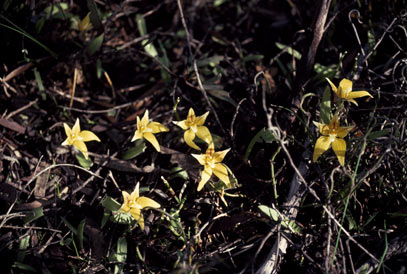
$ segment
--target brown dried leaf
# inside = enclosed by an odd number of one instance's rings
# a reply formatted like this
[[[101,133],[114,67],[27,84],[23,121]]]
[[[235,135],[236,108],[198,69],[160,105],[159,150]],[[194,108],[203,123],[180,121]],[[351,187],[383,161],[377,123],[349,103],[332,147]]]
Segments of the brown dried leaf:
[[[28,63],[24,65],[22,65],[12,71],[4,78],[3,79],[4,82],[6,82],[23,73],[27,70],[33,66],[33,64],[32,63]]]

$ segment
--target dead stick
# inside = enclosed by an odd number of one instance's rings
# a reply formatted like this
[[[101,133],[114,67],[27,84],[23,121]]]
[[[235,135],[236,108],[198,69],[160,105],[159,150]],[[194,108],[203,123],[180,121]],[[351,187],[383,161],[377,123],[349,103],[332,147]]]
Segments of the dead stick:
[[[313,33],[313,37],[310,46],[308,50],[303,56],[300,61],[298,73],[294,83],[293,92],[292,105],[295,109],[295,114],[297,109],[298,110],[303,91],[302,91],[306,82],[310,76],[314,65],[316,53],[321,40],[324,33],[324,27],[326,22],[330,4],[332,0],[322,0],[321,3],[320,8],[317,13],[315,23],[312,28]],[[289,120],[294,120],[295,116],[292,117],[294,118]]]

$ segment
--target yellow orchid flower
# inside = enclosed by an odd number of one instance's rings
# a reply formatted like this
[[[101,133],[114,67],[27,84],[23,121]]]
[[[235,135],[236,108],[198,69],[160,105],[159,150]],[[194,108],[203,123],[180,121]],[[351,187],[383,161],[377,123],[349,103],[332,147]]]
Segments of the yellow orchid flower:
[[[320,132],[322,136],[319,137],[316,142],[313,155],[313,162],[316,162],[320,155],[321,155],[332,146],[333,149],[338,159],[339,163],[343,166],[345,161],[346,146],[346,142],[343,138],[353,129],[353,126],[347,127],[343,127],[339,126],[338,116],[335,114],[329,124],[325,124],[314,122]]]
[[[207,127],[203,126],[208,115],[209,111],[202,115],[197,117],[196,116],[193,108],[190,108],[188,114],[187,119],[177,122],[173,120],[173,123],[185,130],[184,139],[187,145],[197,150],[201,150],[201,148],[195,144],[193,140],[196,136],[200,139],[209,144],[212,142],[212,137]]]
[[[160,204],[149,198],[145,197],[139,197],[139,184],[138,182],[133,192],[130,194],[125,191],[122,191],[123,199],[123,204],[119,210],[126,213],[130,213],[137,222],[142,230],[144,230],[144,219],[142,213],[141,215],[141,210],[148,208],[160,208]]]
[[[368,92],[366,91],[352,91],[352,88],[353,82],[345,78],[340,81],[338,89],[327,77],[326,79],[329,83],[332,89],[338,97],[344,100],[346,100],[356,105],[357,106],[358,105],[354,98],[358,98],[366,96],[374,97]]]
[[[144,115],[140,121],[140,119],[138,115],[137,118],[137,129],[131,141],[135,141],[135,140],[144,138],[151,143],[158,152],[160,152],[160,146],[155,136],[153,135],[156,133],[169,131],[169,129],[160,123],[151,121],[150,123],[149,118],[148,110],[146,110]]]
[[[212,173],[227,185],[228,185],[229,187],[230,183],[228,175],[228,171],[225,165],[221,163],[226,154],[229,152],[230,148],[219,152],[215,152],[213,143],[211,143],[207,149],[205,154],[192,154],[193,157],[197,159],[200,164],[204,166],[204,168],[201,174],[201,179],[196,190],[200,191],[208,181],[212,175]]]
[[[79,31],[83,32],[86,31],[90,30],[92,26],[92,24],[90,20],[90,13],[91,15],[90,11],[78,24],[78,27]]]
[[[85,142],[92,141],[96,141],[100,142],[100,139],[92,132],[87,130],[81,131],[80,129],[80,125],[78,117],[72,129],[65,123],[63,123],[66,135],[67,135],[67,139],[61,144],[65,146],[68,145],[72,145],[82,152],[85,158],[88,159],[88,151]]]

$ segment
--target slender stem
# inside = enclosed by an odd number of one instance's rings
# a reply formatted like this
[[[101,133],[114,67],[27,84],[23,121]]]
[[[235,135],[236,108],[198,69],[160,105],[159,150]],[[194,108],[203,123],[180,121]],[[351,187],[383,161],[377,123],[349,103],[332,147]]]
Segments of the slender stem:
[[[338,247],[341,234],[343,225],[345,219],[350,197],[352,194],[352,187],[354,184],[356,179],[358,168],[360,164],[361,157],[364,153],[366,146],[366,138],[364,138],[364,141],[360,152],[357,161],[354,173],[351,179],[351,187],[349,188],[349,192],[346,198],[345,205],[342,218],[341,221],[341,225],[339,229],[337,237],[333,254],[332,258],[331,267],[332,269],[333,264],[334,264],[336,252]]]

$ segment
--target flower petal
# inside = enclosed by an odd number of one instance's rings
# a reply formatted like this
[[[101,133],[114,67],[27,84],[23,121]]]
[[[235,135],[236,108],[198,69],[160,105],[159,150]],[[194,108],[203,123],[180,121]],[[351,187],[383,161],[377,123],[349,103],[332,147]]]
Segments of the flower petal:
[[[369,92],[365,91],[355,91],[350,93],[349,93],[347,97],[348,98],[352,99],[353,98],[358,98],[366,96],[370,96],[372,99],[373,97]]]
[[[96,141],[100,142],[100,140],[93,132],[86,130],[79,132],[79,136],[82,137],[84,142],[91,141]]]
[[[315,145],[313,156],[313,162],[316,162],[319,157],[327,150],[329,149],[331,143],[330,138],[329,136],[322,136],[318,138]]]
[[[165,126],[160,123],[156,122],[150,122],[147,127],[151,129],[152,130],[151,133],[152,133],[155,134],[153,133],[166,132],[170,130]]]
[[[132,139],[131,138],[131,142],[133,142],[139,139],[143,138],[143,133],[142,133],[138,130],[136,130]]]
[[[313,120],[313,124],[317,127],[320,132],[321,130],[321,129],[324,124],[314,121]]]
[[[331,87],[334,92],[338,95],[337,88],[328,78],[324,78],[327,80]]]
[[[137,125],[137,130],[141,130],[140,129],[142,126],[142,124],[139,116],[136,117]]]
[[[190,108],[188,112],[187,120],[192,121],[190,122],[195,121],[196,117],[195,113],[193,108]]]
[[[209,111],[207,112],[206,113],[202,115],[197,117],[195,123],[199,126],[203,125],[205,123],[206,119],[209,114]]]
[[[136,199],[136,203],[140,205],[143,208],[160,208],[160,204],[151,199],[147,197],[138,197],[140,198]]]
[[[77,118],[75,123],[72,129],[72,132],[70,133],[77,135],[80,133],[80,123],[79,118]]]
[[[187,126],[186,121],[187,120],[183,120],[181,121],[173,121],[173,123],[180,127],[184,130],[188,130],[189,128],[189,126]]]
[[[332,144],[333,149],[336,155],[341,166],[344,166],[346,149],[346,141],[340,138],[335,138],[335,139]]]
[[[138,182],[135,187],[135,188],[131,194],[130,197],[131,200],[134,201],[139,197],[139,182]]]
[[[119,210],[119,211],[124,212],[126,213],[130,211],[131,208],[130,208],[128,204],[124,203],[123,203]]]
[[[195,137],[195,133],[190,129],[184,132],[184,139],[188,146],[189,146],[197,150],[201,150],[202,149],[193,142],[193,141]]]
[[[343,78],[339,84],[338,93],[340,98],[348,98],[348,94],[352,91],[352,81],[349,80],[345,78],[344,79]]]
[[[84,154],[86,160],[87,158],[88,160],[88,151],[85,143],[81,140],[76,140],[73,142],[73,146],[74,146],[80,151]]]
[[[347,127],[339,127],[337,130],[337,137],[342,138],[344,138],[354,127],[355,126],[351,126]]]
[[[196,134],[198,138],[199,138],[205,142],[209,144],[209,143],[213,142],[211,134],[208,128],[204,126],[199,126],[198,125]]]
[[[145,127],[147,127],[149,120],[149,114],[148,110],[146,110],[141,120],[141,125]]]
[[[69,136],[68,138],[64,140],[64,142],[60,145],[65,146],[71,145],[69,141],[70,140]]]
[[[224,164],[219,163],[214,165],[216,166],[213,168],[213,172],[216,177],[217,177],[222,181],[228,186],[230,186],[230,182],[227,169],[224,165]]]
[[[318,128],[318,132],[319,131],[321,135],[329,135],[329,125],[324,124],[314,121],[313,120],[314,125]]]
[[[120,209],[118,210],[125,212],[129,212],[130,210],[129,202],[130,200],[130,194],[125,191],[122,191],[123,199],[123,203]]]
[[[225,156],[230,150],[230,148],[222,151],[219,151],[214,153],[213,158],[214,158],[216,163],[218,163],[222,162]]]
[[[132,216],[137,222],[139,225],[142,231],[143,229],[144,231],[144,219],[142,214],[141,213],[140,209],[136,208],[132,208],[130,211],[130,212]]]
[[[191,154],[201,165],[205,165],[206,163],[206,155],[204,154]]]
[[[333,116],[330,122],[329,126],[331,129],[335,129],[339,127],[339,118],[337,114],[333,115]]]
[[[65,123],[63,123],[63,124],[65,131],[66,135],[69,137],[71,134],[71,128]]]
[[[210,178],[212,174],[212,169],[210,168],[204,168],[204,169],[201,173],[201,180],[198,185],[197,191],[200,191],[208,181]]]
[[[140,227],[141,230],[144,230],[144,218],[142,214],[140,214],[138,219],[136,219],[137,222]]]
[[[130,194],[128,192],[124,191],[122,191],[122,194],[124,202],[125,203],[127,204],[129,202],[130,198]]]
[[[160,146],[156,138],[153,134],[149,132],[145,132],[143,136],[146,140],[150,142],[159,153],[160,151]]]
[[[119,210],[119,211],[124,212],[126,213],[130,211],[131,209],[128,204],[124,203],[123,203],[120,209]]]

